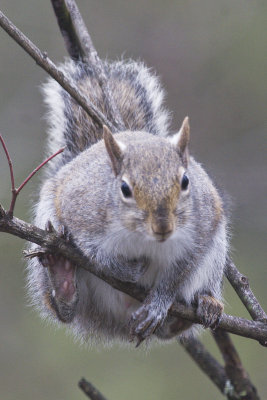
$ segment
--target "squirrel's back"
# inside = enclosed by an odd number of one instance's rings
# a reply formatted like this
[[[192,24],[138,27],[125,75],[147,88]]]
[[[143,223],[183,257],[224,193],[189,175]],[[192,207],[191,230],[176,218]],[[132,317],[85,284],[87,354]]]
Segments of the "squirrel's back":
[[[157,78],[142,62],[127,61],[119,61],[111,63],[105,62],[104,66],[108,84],[108,88],[115,106],[115,112],[110,106],[104,96],[97,73],[89,65],[81,62],[68,61],[60,67],[74,83],[83,95],[87,97],[109,120],[115,117],[111,113],[118,112],[126,130],[135,131],[145,131],[157,135],[166,136],[169,128],[169,116],[163,105],[164,92]],[[45,97],[45,101],[48,108],[48,120],[50,125],[48,150],[50,155],[61,147],[66,146],[66,150],[50,164],[50,173],[52,173],[84,150],[102,139],[102,130],[55,80],[50,79],[43,87]]]

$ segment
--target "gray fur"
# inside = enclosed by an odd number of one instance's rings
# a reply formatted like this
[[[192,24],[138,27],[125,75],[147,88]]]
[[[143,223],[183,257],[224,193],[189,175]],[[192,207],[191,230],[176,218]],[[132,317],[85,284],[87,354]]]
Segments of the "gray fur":
[[[45,87],[46,101],[50,108],[49,117],[50,122],[49,141],[50,152],[63,145],[67,145],[67,151],[50,165],[48,176],[43,185],[35,212],[35,223],[43,229],[49,219],[58,230],[62,224],[66,227],[74,242],[86,256],[96,258],[100,268],[104,268],[119,279],[137,282],[152,289],[143,306],[128,296],[115,290],[100,279],[83,270],[77,270],[76,277],[78,300],[68,305],[68,311],[72,318],[68,325],[77,337],[84,339],[111,341],[117,339],[127,342],[130,338],[129,322],[132,316],[132,332],[137,335],[147,317],[151,318],[152,324],[159,324],[158,337],[165,340],[174,336],[170,329],[173,319],[165,320],[169,308],[176,299],[192,305],[200,295],[210,295],[220,301],[223,272],[228,246],[227,242],[226,221],[219,194],[201,166],[191,156],[187,167],[179,151],[168,138],[168,113],[163,109],[162,102],[163,95],[157,79],[143,64],[131,62],[118,62],[105,65],[116,104],[120,111],[128,131],[116,133],[115,137],[123,152],[123,159],[118,176],[114,175],[111,161],[102,138],[102,134],[85,114],[52,79]],[[33,302],[45,318],[58,322],[58,318],[48,305],[53,289],[48,269],[43,267],[37,259],[32,259],[28,267],[28,287]],[[97,81],[88,66],[70,61],[62,67],[99,108],[109,117],[108,105],[104,104]],[[172,232],[166,240],[159,242],[153,232],[153,226],[166,231],[166,226],[171,226]],[[122,180],[127,180],[134,194],[131,199],[123,199],[120,188]],[[187,325],[178,332],[182,337],[192,334],[198,327]],[[188,190],[181,190],[181,181],[185,169],[190,182]]]

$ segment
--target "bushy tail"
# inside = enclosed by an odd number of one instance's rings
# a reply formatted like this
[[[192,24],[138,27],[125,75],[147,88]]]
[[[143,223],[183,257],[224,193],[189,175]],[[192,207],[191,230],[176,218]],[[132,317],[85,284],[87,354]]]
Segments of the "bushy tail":
[[[87,63],[77,62],[70,60],[61,66],[63,71],[76,85],[80,91],[84,95],[110,120],[114,120],[114,110],[119,114],[123,124],[123,130],[140,131],[146,131],[156,135],[164,136],[168,133],[169,123],[169,116],[163,105],[164,94],[157,77],[141,62],[121,61],[111,63],[105,62],[104,66],[110,94],[115,107],[111,107],[103,93],[98,77],[94,71]],[[61,147],[66,146],[66,150],[50,164],[50,170],[56,170],[102,138],[102,130],[56,81],[51,79],[42,87],[45,95],[45,102],[48,107],[48,119],[49,127],[48,150],[50,154],[56,151]]]

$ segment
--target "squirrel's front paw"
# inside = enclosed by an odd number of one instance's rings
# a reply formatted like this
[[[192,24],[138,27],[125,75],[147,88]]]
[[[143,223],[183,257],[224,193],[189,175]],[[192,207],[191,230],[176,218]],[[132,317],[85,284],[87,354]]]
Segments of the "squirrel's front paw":
[[[224,308],[223,304],[218,300],[211,296],[207,295],[199,295],[198,298],[197,315],[201,317],[201,322],[205,328],[217,329],[216,328],[220,321],[221,316]]]
[[[141,343],[143,341],[153,334],[156,330],[158,328],[163,324],[167,316],[168,310],[160,309],[153,303],[143,305],[136,311],[132,314],[130,322],[130,335],[132,339],[137,338],[137,343],[136,347],[138,347]]]
[[[75,306],[76,306],[78,298],[76,283],[76,267],[67,259],[61,256],[47,253],[38,258],[39,260],[44,267],[48,269],[48,276],[51,284],[50,293],[51,305],[60,320],[64,322],[69,322],[73,319]]]

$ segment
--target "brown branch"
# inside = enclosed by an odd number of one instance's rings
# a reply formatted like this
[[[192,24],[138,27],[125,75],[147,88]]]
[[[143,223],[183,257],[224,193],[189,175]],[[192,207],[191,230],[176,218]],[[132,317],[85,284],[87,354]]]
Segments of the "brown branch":
[[[17,197],[22,189],[35,174],[47,163],[56,156],[64,151],[65,148],[62,148],[48,158],[44,161],[30,173],[28,177],[24,180],[18,188],[15,188],[14,174],[12,161],[9,154],[7,147],[3,138],[1,134],[0,135],[0,140],[6,155],[8,161],[10,172],[12,197],[8,213],[9,217],[12,218]]]
[[[72,22],[70,14],[65,1],[63,0],[51,0],[52,5],[56,16],[58,24],[66,46],[68,52],[71,58],[76,61],[79,61],[80,59],[84,60],[85,53],[82,45],[78,37]]]
[[[57,152],[50,156],[45,160],[31,172],[28,176],[21,184],[17,190],[17,193],[18,195],[21,190],[34,175],[46,164],[55,157],[61,153],[65,150],[65,147],[60,149]]]
[[[260,400],[258,395],[256,389],[251,382],[248,375],[243,366],[240,359],[238,354],[234,346],[228,333],[220,329],[216,329],[213,333],[214,338],[220,350],[222,355],[225,362],[225,369],[226,373],[234,387],[237,399],[250,400]]]
[[[11,189],[12,197],[10,206],[9,210],[9,214],[12,218],[13,214],[14,206],[14,204],[12,209],[12,202],[15,202],[14,197],[16,198],[17,197],[16,192],[14,176],[13,165],[11,158],[8,151],[7,147],[3,138],[1,134],[0,135],[0,139],[1,143],[6,155],[9,166],[11,183]]]
[[[92,64],[96,63],[95,55],[97,55],[96,51],[83,19],[76,4],[75,0],[51,0],[52,5],[54,9],[62,35],[65,40],[67,34],[69,46],[66,42],[67,49],[71,46],[74,38],[74,44],[79,50],[79,55],[78,59],[82,59],[85,63]],[[65,18],[64,24],[62,24],[62,13]],[[65,32],[65,37],[63,34],[63,29]]]
[[[61,148],[55,153],[49,157],[45,160],[31,172],[28,176],[21,184],[18,188],[13,191],[12,189],[13,196],[12,199],[8,213],[10,217],[13,217],[13,213],[17,197],[22,189],[35,174],[46,164],[52,159],[64,151],[65,148]]]
[[[118,108],[113,99],[106,73],[102,60],[99,58],[83,19],[76,4],[75,0],[51,0],[57,19],[61,33],[64,39],[66,47],[71,57],[75,59],[81,59],[93,69],[98,80],[99,86],[101,87],[103,95],[105,99],[105,103],[108,104],[108,115],[110,122],[111,120],[115,128],[119,131],[125,130],[125,126]]]
[[[125,293],[142,302],[148,294],[149,291],[133,283],[123,282],[110,275],[105,271],[99,269],[97,264],[83,255],[79,250],[70,243],[66,241],[55,232],[49,232],[41,229],[18,219],[14,217],[10,218],[6,212],[1,207],[0,212],[0,231],[14,235],[37,244],[47,252],[56,253],[60,254],[66,258],[70,259],[76,265],[87,270],[109,284],[116,289]],[[235,334],[263,342],[267,342],[267,324],[255,321],[250,321],[246,319],[223,314],[219,326],[223,329]],[[170,311],[171,315],[184,318],[195,323],[201,323],[201,318],[196,315],[195,309],[177,303],[173,305]]]
[[[225,274],[230,283],[231,284],[243,303],[253,319],[265,322],[267,322],[267,316],[266,314],[260,305],[257,299],[250,288],[248,278],[239,272],[236,267],[232,260],[229,258],[227,261],[226,267]]]
[[[115,128],[111,122],[89,101],[89,99],[82,95],[72,81],[66,77],[66,75],[50,60],[45,52],[41,52],[39,48],[30,41],[8,18],[0,11],[0,25],[22,48],[35,60],[38,65],[42,68],[62,86],[77,102],[87,113],[98,126],[103,127],[103,125],[107,125],[113,132]]]
[[[201,342],[193,338],[189,338],[180,342],[182,346],[191,357],[196,363],[203,372],[205,373],[224,395],[226,395],[229,400],[238,400],[234,393],[234,388],[229,379],[224,368],[220,364],[205,348]]]
[[[79,381],[78,385],[83,392],[92,400],[107,400],[92,384],[83,378]]]
[[[200,367],[229,399],[234,399],[259,400],[256,390],[252,384],[227,333],[223,329],[236,334],[258,340],[263,344],[267,346],[267,316],[249,287],[248,279],[238,271],[232,261],[228,260],[225,274],[251,315],[253,319],[263,322],[255,322],[244,319],[223,314],[219,325],[221,329],[214,331],[214,337],[221,351],[225,361],[225,369],[207,352],[202,344],[194,339],[188,340],[182,344],[186,350]],[[78,89],[50,59],[42,52],[0,12],[0,24],[13,39],[51,76],[67,91],[99,126],[107,125],[111,130],[124,130],[125,127],[117,106],[113,100],[104,64],[98,56],[77,6],[74,0],[51,0],[66,46],[71,57],[75,60],[81,59],[93,69],[97,77],[105,99],[109,107],[108,120],[88,99],[79,93]],[[52,158],[64,150],[62,149],[39,165],[22,183],[17,190],[15,186],[12,162],[4,142],[0,134],[0,139],[8,160],[10,171],[12,190],[12,200],[8,214],[0,208],[0,231],[7,232],[38,244],[42,247],[28,255],[37,256],[43,251],[59,252],[79,266],[89,271],[105,281],[115,288],[124,292],[141,301],[147,296],[148,291],[133,284],[122,282],[98,270],[97,265],[83,256],[78,249],[67,243],[53,230],[45,231],[12,217],[17,196],[20,191],[36,172]],[[175,304],[170,311],[171,315],[182,317],[196,323],[200,322],[193,308],[187,307],[180,304]],[[106,400],[92,384],[83,379],[78,384],[86,395],[93,400]]]

